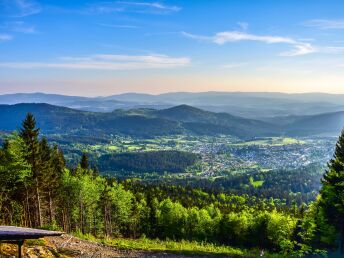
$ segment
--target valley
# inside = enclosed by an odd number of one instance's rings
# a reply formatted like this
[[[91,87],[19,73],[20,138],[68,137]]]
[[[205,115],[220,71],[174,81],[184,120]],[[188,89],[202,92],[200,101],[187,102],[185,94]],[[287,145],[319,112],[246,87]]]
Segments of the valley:
[[[84,143],[65,143],[57,141],[55,135],[50,139],[61,147],[70,166],[76,166],[84,152],[88,154],[91,164],[99,170],[101,174],[117,178],[121,180],[136,178],[148,184],[163,183],[168,182],[174,185],[191,185],[201,188],[210,192],[245,193],[252,195],[285,199],[287,203],[295,200],[300,203],[314,200],[320,187],[320,179],[328,161],[333,154],[333,148],[336,137],[310,137],[304,138],[272,137],[258,138],[254,140],[244,140],[234,137],[222,135],[217,136],[178,135],[149,138],[138,138],[127,136],[115,136],[107,142],[94,144]],[[152,166],[141,166],[141,170],[119,169],[114,164],[104,165],[106,156],[118,157],[118,155],[132,153],[152,153],[156,159],[160,156],[155,152],[170,152],[177,151],[197,154],[201,158],[192,165],[177,173],[170,170],[157,170]]]
[[[225,113],[216,113],[185,105],[181,105],[165,109],[118,109],[111,112],[91,112],[44,104],[29,104],[0,105],[0,126],[5,136],[15,129],[27,112],[32,112],[37,119],[42,136],[47,137],[51,144],[59,146],[63,152],[68,166],[73,167],[77,166],[83,154],[88,155],[90,166],[101,174],[121,180],[136,178],[147,184],[168,183],[175,185],[188,185],[210,191],[254,195],[258,197],[283,199],[288,203],[295,201],[300,203],[314,201],[320,187],[320,180],[328,161],[332,157],[341,122],[342,113],[338,113],[299,117],[289,117],[282,122],[280,117],[264,121],[240,117]]]
[[[128,0],[106,1],[0,0],[0,227],[0,253],[0,257],[57,258],[84,257],[177,257],[279,258],[344,257],[344,39],[344,0],[317,1],[229,0],[205,1],[156,0]],[[59,237],[34,239],[31,228],[58,232],[45,232]],[[19,249],[14,249],[14,239]]]
[[[343,112],[306,116],[275,117],[261,120],[208,111],[184,104],[163,109],[144,108],[132,109],[117,109],[110,112],[85,111],[47,104],[23,103],[11,105],[0,105],[1,155],[3,182],[3,209],[11,210],[11,216],[3,215],[2,221],[22,225],[21,217],[25,224],[35,223],[36,227],[43,225],[75,234],[83,238],[104,242],[108,235],[112,237],[108,245],[125,245],[124,250],[133,245],[135,249],[176,251],[166,245],[179,245],[180,241],[189,240],[180,248],[184,251],[190,248],[205,248],[209,254],[240,252],[237,257],[256,255],[255,246],[262,246],[273,253],[296,253],[303,245],[294,234],[300,226],[315,237],[314,229],[308,229],[307,219],[315,220],[311,212],[305,215],[305,209],[310,212],[318,197],[327,162],[333,157],[338,134],[342,125]],[[12,184],[24,190],[28,183],[33,190],[18,194]],[[27,163],[26,158],[33,153],[39,154],[34,163]],[[276,231],[287,232],[280,238],[272,238]],[[34,205],[38,197],[43,207],[41,211]],[[18,210],[11,204],[12,200],[25,208]],[[291,248],[284,246],[285,241],[292,241]],[[307,249],[313,243],[303,240]],[[29,198],[29,203],[21,202],[23,198]],[[267,232],[261,241],[262,230]],[[205,241],[205,245],[199,246],[199,241]],[[23,145],[24,138],[31,140]],[[54,224],[56,215],[58,225]],[[40,213],[44,220],[40,220]]]
[[[58,140],[58,136],[55,135],[50,138],[63,148],[67,160],[72,164],[76,162],[78,156],[84,151],[88,153],[94,160],[105,154],[158,151],[167,151],[176,150],[200,154],[202,158],[198,167],[188,172],[201,176],[218,176],[229,171],[238,172],[247,169],[258,168],[263,171],[275,169],[294,169],[304,167],[311,164],[315,164],[323,167],[332,155],[333,151],[333,144],[337,141],[335,137],[294,138],[274,137],[268,137],[245,141],[229,136],[188,136],[182,135],[164,136],[153,138],[136,138],[128,136],[116,136],[108,142],[93,144],[78,143],[66,144]]]

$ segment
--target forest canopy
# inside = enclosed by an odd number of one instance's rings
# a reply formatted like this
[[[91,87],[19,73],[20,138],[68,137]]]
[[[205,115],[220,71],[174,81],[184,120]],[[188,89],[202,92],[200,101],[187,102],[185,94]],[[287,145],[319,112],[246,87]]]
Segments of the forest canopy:
[[[343,250],[344,210],[342,206],[344,177],[344,133],[339,139],[334,156],[322,181],[322,188],[316,201],[308,205],[294,203],[287,205],[278,200],[259,198],[253,196],[218,193],[207,193],[196,187],[168,185],[146,185],[135,179],[119,182],[114,178],[106,178],[99,175],[89,164],[87,154],[83,155],[78,166],[67,168],[63,153],[58,146],[49,144],[48,140],[40,135],[33,114],[28,114],[23,122],[20,130],[8,136],[0,150],[0,224],[34,227],[46,227],[85,234],[91,234],[97,237],[126,237],[135,238],[146,236],[151,238],[201,241],[244,248],[257,248],[288,255],[300,256],[326,249],[330,250],[339,247]],[[137,169],[142,165],[145,170],[152,164],[146,164],[140,159],[149,156],[153,163],[154,155],[158,154],[156,162],[163,162],[161,171],[165,171],[166,167],[171,166],[169,162],[181,159],[179,167],[174,164],[176,171],[197,161],[197,155],[177,152],[159,152],[133,156],[126,154],[121,155],[122,163],[114,159],[119,165]],[[138,158],[138,163],[128,163],[132,157]]]
[[[98,161],[98,165],[101,171],[118,171],[125,170],[123,171],[142,172],[156,172],[161,173],[166,172],[179,173],[184,172],[188,167],[193,165],[200,160],[200,156],[196,154],[186,152],[178,151],[148,151],[150,152],[127,153],[109,154],[101,156]]]

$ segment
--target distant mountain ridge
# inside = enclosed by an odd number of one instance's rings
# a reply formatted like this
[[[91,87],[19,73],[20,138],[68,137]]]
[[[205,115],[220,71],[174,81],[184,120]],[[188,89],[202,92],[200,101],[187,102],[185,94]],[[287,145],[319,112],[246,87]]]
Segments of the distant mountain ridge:
[[[164,109],[175,106],[184,104],[196,107],[205,110],[215,112],[225,112],[237,116],[254,119],[269,119],[278,116],[292,116],[313,115],[340,111],[344,111],[344,95],[338,94],[312,93],[288,94],[284,93],[240,92],[200,92],[196,93],[184,92],[176,92],[174,93],[166,93],[157,95],[136,93],[127,93],[103,97],[91,97],[69,96],[55,94],[33,93],[21,93],[0,95],[0,104],[37,103],[46,103],[54,105],[63,106],[75,109],[97,112],[110,112],[116,109],[139,109],[143,108]]]
[[[118,133],[139,136],[152,136],[188,133],[208,135],[225,134],[241,137],[246,137],[261,136],[275,134],[273,125],[260,121],[241,118],[222,113],[213,113],[185,105],[175,107],[163,110],[146,109],[128,110],[115,110],[114,112],[102,113],[82,111],[48,104],[17,104],[13,105],[0,105],[0,130],[6,130],[8,131],[16,129],[24,118],[27,112],[32,112],[37,119],[38,125],[44,133],[71,133],[81,135],[106,135]]]
[[[136,136],[141,137],[151,137],[163,135],[183,134],[206,135],[229,135],[241,138],[252,138],[256,137],[289,135],[296,136],[305,136],[329,133],[330,134],[337,135],[344,125],[344,112],[338,112],[309,116],[288,116],[282,124],[283,117],[272,119],[268,122],[252,119],[243,118],[222,112],[218,113],[203,110],[187,105],[181,105],[166,109],[159,110],[146,108],[132,109],[128,110],[118,109],[111,112],[92,112],[79,110],[42,103],[24,103],[12,105],[0,105],[0,131],[11,131],[17,129],[28,112],[33,113],[37,119],[38,125],[44,134],[65,134],[83,137],[107,137],[113,134],[119,134]]]
[[[293,117],[293,122],[288,125],[288,129],[287,133],[290,135],[311,135],[324,134],[333,132],[338,134],[335,135],[339,135],[340,131],[344,129],[344,111],[339,111],[341,112],[336,112],[320,114],[319,115],[307,116]]]

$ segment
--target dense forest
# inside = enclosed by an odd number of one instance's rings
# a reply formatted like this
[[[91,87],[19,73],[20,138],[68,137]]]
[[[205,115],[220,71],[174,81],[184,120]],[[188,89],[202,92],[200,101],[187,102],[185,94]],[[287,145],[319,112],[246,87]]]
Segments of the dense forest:
[[[269,171],[268,173],[251,169],[253,170],[242,173],[228,174],[224,177],[220,177],[210,180],[206,178],[189,177],[181,178],[158,178],[154,180],[150,179],[145,181],[151,181],[150,183],[160,185],[166,183],[176,185],[187,186],[195,188],[199,188],[209,193],[223,193],[241,195],[248,195],[263,198],[273,198],[281,200],[289,205],[295,202],[299,205],[310,202],[316,199],[321,186],[320,181],[322,175],[320,166],[310,165],[309,166],[296,169],[278,169]]]
[[[98,237],[115,237],[119,236],[134,238],[145,236],[152,238],[201,241],[247,248],[257,248],[287,254],[301,255],[316,252],[322,249],[340,248],[343,252],[344,220],[344,206],[342,201],[344,197],[344,132],[339,138],[335,153],[321,182],[322,187],[316,201],[308,205],[293,203],[287,204],[281,200],[260,198],[248,195],[242,195],[204,192],[196,187],[187,186],[155,185],[142,184],[139,180],[132,179],[119,182],[114,178],[101,177],[96,170],[90,168],[88,157],[84,154],[77,167],[67,168],[62,151],[56,146],[51,146],[45,137],[40,137],[33,114],[28,114],[22,124],[21,129],[6,138],[0,151],[0,224],[60,229],[66,232],[77,232],[94,235]]]
[[[186,152],[178,151],[148,151],[150,152],[127,153],[111,154],[103,155],[98,159],[99,168],[103,171],[122,171],[145,172],[156,172],[161,173],[166,172],[179,173],[184,172],[188,167],[194,165],[199,159],[200,161],[200,156],[195,154]]]
[[[220,134],[233,135],[244,138],[256,135],[281,135],[276,127],[270,124],[260,121],[233,116],[226,114],[214,113],[184,105],[170,108],[161,111],[152,109],[136,109],[126,110],[118,109],[108,113],[82,111],[74,109],[46,104],[23,103],[14,105],[0,105],[0,128],[9,131],[17,128],[18,123],[23,119],[28,111],[33,113],[38,120],[37,121],[39,126],[44,134],[64,134],[88,138],[92,137],[101,138],[108,137],[112,134],[118,134],[129,135],[139,137],[147,137],[167,135],[185,134],[215,135]],[[252,126],[255,126],[256,130],[252,130]],[[194,116],[193,120],[187,119]]]
[[[88,141],[93,138],[93,142],[108,139],[111,134],[121,134],[144,138],[157,136],[183,134],[206,135],[212,136],[221,134],[235,136],[242,139],[248,139],[267,136],[307,136],[328,133],[339,133],[342,124],[344,113],[338,112],[319,115],[283,118],[269,119],[269,122],[235,116],[225,113],[212,112],[186,105],[182,105],[160,110],[145,108],[131,109],[127,110],[117,109],[111,112],[92,112],[41,103],[22,103],[13,105],[0,105],[0,129],[8,131],[15,130],[22,119],[24,119],[27,112],[32,112],[37,119],[38,124],[44,134],[64,134],[66,138],[75,137],[82,141]]]

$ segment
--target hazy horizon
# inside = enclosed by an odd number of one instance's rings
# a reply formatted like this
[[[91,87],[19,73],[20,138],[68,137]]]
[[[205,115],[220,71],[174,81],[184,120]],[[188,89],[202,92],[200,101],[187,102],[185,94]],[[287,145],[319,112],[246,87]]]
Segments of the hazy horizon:
[[[180,93],[190,94],[195,93],[195,94],[202,93],[223,93],[228,94],[226,93],[251,94],[262,94],[266,93],[275,94],[298,95],[305,94],[315,94],[338,95],[344,95],[344,93],[339,93],[317,92],[291,92],[269,91],[219,91],[213,90],[215,91],[168,91],[159,93],[149,92],[136,92],[132,91],[122,92],[117,92],[111,93],[104,95],[96,95],[74,94],[68,94],[56,92],[40,91],[14,92],[8,92],[2,93],[0,90],[0,95],[24,94],[45,94],[70,96],[79,97],[86,97],[90,98],[97,97],[106,97],[114,95],[133,94],[144,94],[157,96],[165,94],[169,94]]]

